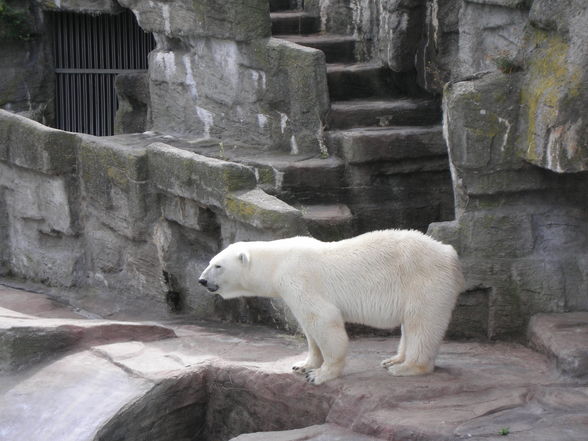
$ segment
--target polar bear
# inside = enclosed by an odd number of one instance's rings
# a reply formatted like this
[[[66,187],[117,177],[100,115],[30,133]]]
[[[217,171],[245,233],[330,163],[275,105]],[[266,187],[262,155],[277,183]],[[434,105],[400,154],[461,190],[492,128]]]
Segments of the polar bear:
[[[386,329],[401,326],[402,332],[397,354],[381,363],[392,375],[403,376],[426,374],[433,371],[435,359],[449,322],[458,295],[465,287],[456,250],[415,230],[385,230],[372,232],[337,242],[324,242],[308,237],[299,237],[263,242],[241,242],[232,244],[213,258],[198,280],[209,290],[227,299],[243,296],[259,296],[283,299],[295,316],[307,339],[309,352],[306,360],[292,367],[294,371],[305,375],[308,382],[320,384],[339,376],[343,370],[348,344],[344,323],[351,322]]]

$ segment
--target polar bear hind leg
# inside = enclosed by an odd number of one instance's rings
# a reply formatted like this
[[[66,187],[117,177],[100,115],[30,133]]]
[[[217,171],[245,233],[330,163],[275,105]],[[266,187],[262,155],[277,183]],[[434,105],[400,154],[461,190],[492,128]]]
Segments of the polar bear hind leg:
[[[390,364],[386,367],[392,375],[399,376],[406,376],[421,375],[433,372],[435,360],[444,336],[450,317],[444,318],[437,317],[433,321],[429,317],[417,316],[406,321],[403,325],[403,334],[405,349],[405,358],[403,362],[395,364]]]
[[[393,357],[386,359],[381,362],[381,366],[385,368],[389,368],[391,366],[396,364],[400,364],[404,362],[406,355],[406,338],[404,329],[401,325],[401,336],[399,344],[397,351],[397,354]]]

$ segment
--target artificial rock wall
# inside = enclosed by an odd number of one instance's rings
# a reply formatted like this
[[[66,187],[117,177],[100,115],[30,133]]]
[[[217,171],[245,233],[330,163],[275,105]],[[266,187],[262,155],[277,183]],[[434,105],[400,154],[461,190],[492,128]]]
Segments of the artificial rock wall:
[[[247,144],[266,150],[280,150],[294,153],[325,152],[322,129],[329,104],[326,82],[326,71],[323,54],[318,50],[297,46],[282,40],[272,39],[268,0],[220,2],[209,0],[199,2],[179,1],[172,3],[161,1],[145,2],[130,0],[122,0],[120,4],[134,11],[140,25],[145,31],[154,33],[158,47],[150,54],[149,71],[150,104],[152,129],[156,131],[222,139],[227,146]]]
[[[380,63],[395,72],[409,72],[415,69],[414,60],[425,19],[425,0],[305,0],[304,5],[305,10],[320,16],[322,30],[330,33],[356,36],[358,40],[356,47],[357,58],[361,60]]]
[[[461,331],[484,338],[520,336],[530,315],[540,311],[588,310],[588,208],[586,200],[588,157],[585,109],[588,65],[587,8],[583,1],[553,2],[546,0],[398,0],[392,1],[306,0],[304,9],[320,14],[324,31],[357,35],[360,60],[382,63],[398,73],[416,70],[423,89],[444,95],[444,127],[451,160],[457,220],[430,226],[429,233],[456,246],[462,258],[469,286],[453,319]],[[3,112],[0,121],[0,244],[0,271],[47,283],[78,288],[75,292],[127,311],[146,303],[146,310],[163,312],[182,305],[203,317],[224,316],[280,322],[285,315],[278,305],[251,302],[218,304],[200,292],[195,279],[208,257],[230,241],[252,238],[269,239],[306,231],[301,212],[258,190],[254,171],[246,166],[212,160],[159,143],[122,137],[101,139],[55,131]],[[111,14],[123,6],[132,9],[142,27],[156,35],[157,48],[151,55],[149,72],[141,78],[120,78],[119,91],[128,94],[119,118],[121,127],[222,139],[220,146],[245,143],[267,151],[323,153],[322,126],[328,105],[323,54],[271,38],[267,1],[142,2],[130,0],[96,2],[64,0],[41,2],[41,7]]]
[[[0,112],[0,273],[70,290],[69,299],[72,303],[105,314],[162,317],[179,310],[200,318],[230,318],[240,320],[273,322],[285,328],[295,323],[279,302],[256,300],[220,301],[200,287],[197,280],[211,256],[230,243],[241,240],[265,240],[307,233],[301,212],[260,190],[253,169],[234,163],[205,157],[145,138],[114,137],[102,138],[59,131],[7,112]]]
[[[525,2],[489,0],[469,0],[462,2],[432,2],[429,11],[434,11],[438,20],[429,20],[429,45],[436,45],[436,56],[430,60],[438,69],[420,71],[426,84],[435,87],[435,78],[450,78],[444,90],[444,125],[450,156],[456,200],[457,221],[431,225],[429,233],[455,245],[462,257],[469,286],[468,294],[462,300],[482,325],[480,331],[491,338],[523,333],[528,317],[537,312],[556,312],[588,309],[588,172],[588,135],[585,110],[588,94],[586,87],[588,39],[584,31],[588,16],[588,5],[580,1],[561,3],[543,1]]]
[[[52,58],[50,41],[44,36],[47,29],[41,9],[34,1],[20,1],[12,0],[5,3],[0,13],[0,108],[23,115],[46,124],[52,124],[54,119],[53,101],[54,91],[54,78],[52,66]]]

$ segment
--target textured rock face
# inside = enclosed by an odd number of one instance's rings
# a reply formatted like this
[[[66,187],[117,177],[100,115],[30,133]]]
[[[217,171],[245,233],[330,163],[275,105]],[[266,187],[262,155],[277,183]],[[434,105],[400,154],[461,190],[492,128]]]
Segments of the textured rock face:
[[[151,118],[149,106],[150,102],[148,75],[142,72],[138,73],[122,73],[118,74],[115,81],[115,85],[119,106],[116,113],[114,127],[114,134],[133,133],[140,133],[146,131],[151,125]]]
[[[588,92],[585,86],[587,80],[588,58],[585,30],[585,24],[588,19],[588,9],[583,1],[573,1],[565,6],[557,7],[547,1],[536,1],[531,9],[529,17],[531,24],[527,29],[522,55],[525,65],[524,81],[521,90],[521,119],[519,127],[519,146],[521,156],[528,161],[539,166],[558,173],[588,171],[588,121],[585,112],[585,104],[588,100]]]
[[[46,31],[46,25],[43,20],[42,12],[36,2],[26,1],[22,2],[12,2],[5,8],[17,15],[8,17],[6,10],[0,23],[0,108],[21,114],[27,117],[45,124],[52,124],[54,119],[54,110],[51,104],[54,92],[54,78],[52,66],[51,46],[48,39],[41,35]]]
[[[528,21],[528,8],[524,0],[468,0],[462,1],[454,0],[448,1],[428,0],[426,23],[422,41],[418,53],[417,67],[419,75],[420,84],[426,89],[433,92],[441,92],[446,81],[460,79],[478,72],[496,70],[498,66],[511,60],[517,53],[524,35],[524,28]]]
[[[159,131],[222,139],[227,146],[249,144],[264,149],[282,150],[294,153],[303,152],[320,152],[322,148],[322,128],[328,107],[328,100],[324,56],[320,51],[293,45],[285,41],[270,39],[270,20],[267,0],[223,2],[214,1],[196,2],[175,2],[172,8],[168,2],[159,1],[148,3],[128,0],[120,3],[134,11],[141,28],[156,35],[157,47],[151,54],[149,75],[152,128]]]
[[[104,13],[111,13],[109,14],[117,13],[121,11],[119,4],[114,0],[40,0],[38,3],[44,8],[50,10],[60,10],[76,12],[91,13],[97,14]]]
[[[424,23],[425,0],[397,0],[389,1],[383,0],[371,1],[363,0],[359,1],[341,0],[313,0],[305,2],[305,10],[321,15],[322,31],[338,34],[351,34],[357,37],[356,54],[359,59],[378,61],[395,72],[409,72],[414,70],[414,59]]]
[[[0,269],[2,273],[55,286],[76,288],[71,294],[73,303],[90,306],[106,315],[127,316],[131,311],[142,310],[149,316],[165,316],[171,311],[189,311],[202,318],[222,317],[248,321],[265,319],[285,327],[294,326],[294,320],[279,302],[248,300],[222,302],[200,289],[197,279],[211,257],[229,243],[240,240],[271,239],[305,233],[306,229],[301,212],[258,188],[256,175],[251,167],[207,157],[161,143],[162,137],[136,136],[101,138],[64,132],[48,128],[24,118],[3,111],[0,115],[0,208]]]
[[[528,20],[528,10],[525,6],[525,1],[497,0],[482,1],[478,0],[469,1],[465,0],[462,5],[459,16],[459,44],[457,60],[458,64],[457,68],[452,67],[452,77],[456,79],[484,71],[495,70],[500,63],[514,58],[520,46],[524,28]]]
[[[588,175],[584,172],[586,136],[582,106],[587,100],[581,87],[586,41],[581,32],[573,32],[576,17],[585,17],[587,8],[574,3],[567,6],[544,2],[534,2],[522,29],[520,23],[527,11],[514,2],[466,2],[462,7],[459,29],[464,31],[472,22],[468,12],[469,8],[501,8],[502,12],[510,11],[513,25],[501,30],[506,36],[511,31],[520,37],[517,53],[506,43],[508,55],[496,60],[492,73],[481,73],[453,81],[445,89],[444,106],[446,138],[449,148],[456,198],[457,221],[447,224],[431,225],[429,233],[456,245],[462,256],[470,288],[471,310],[483,317],[488,337],[520,333],[532,313],[587,309],[588,303],[588,288],[586,243],[588,239],[588,205],[584,196],[588,183]],[[463,46],[460,32],[459,56],[465,59],[471,45]],[[497,14],[488,14],[485,20],[493,21]],[[551,17],[560,17],[557,27]],[[452,75],[459,77],[461,66]],[[502,14],[502,23],[510,23]],[[480,64],[479,69],[493,68]]]
[[[549,355],[554,360],[558,370],[567,375],[575,377],[586,378],[588,371],[588,351],[586,347],[586,341],[588,341],[588,312],[574,312],[562,314],[540,314],[533,317],[529,324],[528,335],[531,345],[541,351]]]
[[[416,64],[418,74],[419,84],[428,91],[441,93],[444,83],[451,79],[451,72],[457,65],[459,41],[459,15],[463,2],[459,0],[427,0],[426,5],[426,21],[421,43],[418,50]]]

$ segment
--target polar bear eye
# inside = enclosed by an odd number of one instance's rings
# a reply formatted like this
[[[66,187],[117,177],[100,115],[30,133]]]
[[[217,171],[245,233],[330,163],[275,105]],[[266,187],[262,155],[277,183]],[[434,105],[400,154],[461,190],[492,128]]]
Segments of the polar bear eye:
[[[214,266],[216,269],[220,269],[221,267],[221,265],[216,265]]]

